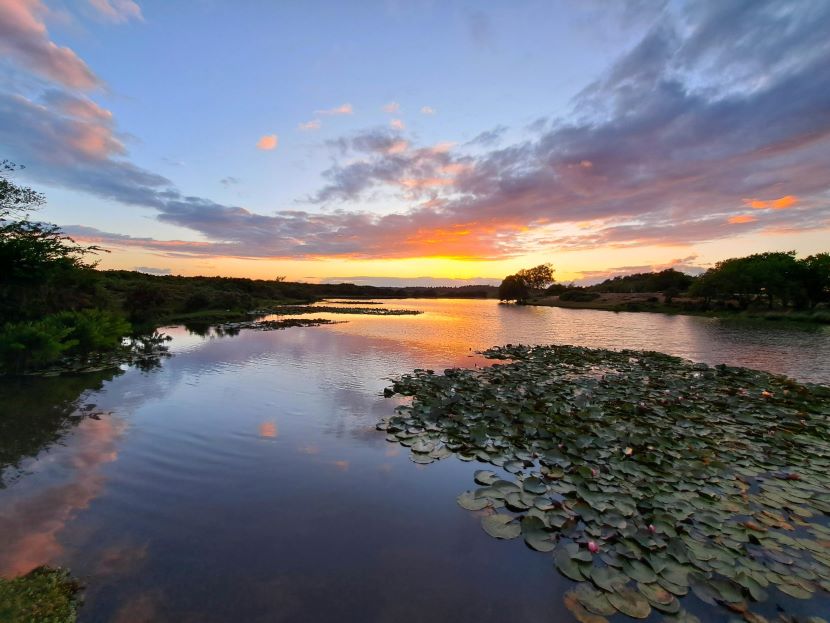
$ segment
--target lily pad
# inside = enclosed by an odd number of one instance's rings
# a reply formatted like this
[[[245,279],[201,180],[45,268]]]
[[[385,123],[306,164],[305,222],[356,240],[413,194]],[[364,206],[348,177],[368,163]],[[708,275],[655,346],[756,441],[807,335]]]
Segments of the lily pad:
[[[512,539],[518,537],[521,533],[521,528],[519,524],[515,522],[512,516],[501,514],[493,514],[482,518],[482,527],[491,537],[502,539]]]
[[[459,495],[457,499],[458,504],[463,508],[470,511],[476,511],[481,510],[491,505],[491,501],[486,498],[476,498],[472,491],[467,491]]]
[[[648,617],[651,611],[651,607],[647,599],[638,592],[628,587],[620,587],[615,593],[608,593],[608,600],[618,611],[633,618],[643,619]]]

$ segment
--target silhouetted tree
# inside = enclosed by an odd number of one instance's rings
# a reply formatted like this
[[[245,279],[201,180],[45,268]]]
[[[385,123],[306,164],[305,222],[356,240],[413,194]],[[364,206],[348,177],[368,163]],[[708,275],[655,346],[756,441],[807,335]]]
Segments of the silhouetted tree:
[[[543,289],[555,281],[553,276],[554,270],[550,263],[545,263],[532,268],[519,270],[515,275],[524,281],[527,287],[533,290],[538,290]]]
[[[529,289],[525,280],[521,277],[517,275],[508,275],[502,282],[499,287],[499,299],[507,302],[514,300],[518,303],[525,303],[529,295]]]

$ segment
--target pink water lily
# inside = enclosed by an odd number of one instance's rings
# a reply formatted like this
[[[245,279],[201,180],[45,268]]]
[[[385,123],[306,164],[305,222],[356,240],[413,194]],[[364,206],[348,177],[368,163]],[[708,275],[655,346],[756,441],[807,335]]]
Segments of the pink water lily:
[[[648,529],[651,534],[653,534],[656,532],[656,528],[653,524],[649,524]]]
[[[600,549],[598,545],[593,541],[589,541],[587,546],[589,551],[594,554],[595,554],[600,551],[598,550]]]

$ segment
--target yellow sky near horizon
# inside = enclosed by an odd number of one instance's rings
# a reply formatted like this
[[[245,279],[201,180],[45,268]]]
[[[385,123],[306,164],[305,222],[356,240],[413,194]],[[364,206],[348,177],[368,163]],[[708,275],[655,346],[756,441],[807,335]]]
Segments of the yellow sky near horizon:
[[[634,272],[640,267],[653,270],[688,265],[705,268],[723,259],[767,251],[782,251],[798,249],[801,256],[829,250],[830,229],[823,228],[810,232],[787,232],[755,234],[691,245],[654,245],[537,252],[514,257],[491,260],[457,259],[453,258],[359,259],[333,257],[316,259],[250,259],[223,257],[195,257],[173,256],[134,247],[118,247],[105,244],[110,252],[99,256],[99,269],[149,269],[187,276],[205,275],[270,279],[283,275],[289,281],[318,282],[322,280],[356,277],[407,279],[430,277],[446,279],[499,279],[520,269],[546,262],[553,264],[557,281],[564,282],[629,268]]]

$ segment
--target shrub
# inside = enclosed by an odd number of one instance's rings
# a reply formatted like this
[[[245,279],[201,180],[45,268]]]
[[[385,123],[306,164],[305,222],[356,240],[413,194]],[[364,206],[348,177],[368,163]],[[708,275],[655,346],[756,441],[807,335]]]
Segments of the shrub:
[[[70,329],[69,337],[73,339],[76,343],[72,350],[79,353],[86,354],[95,351],[104,351],[111,350],[119,346],[123,337],[129,334],[132,326],[120,315],[106,310],[88,309],[78,312],[62,312],[56,316],[57,322]]]
[[[28,369],[46,366],[56,361],[67,351],[78,343],[69,337],[73,329],[65,326],[53,316],[39,321],[33,321],[5,324],[0,332],[0,365],[4,371],[15,372],[22,372]]]
[[[589,302],[595,300],[600,297],[599,293],[578,289],[573,289],[562,292],[559,296],[559,301],[576,302]]]

